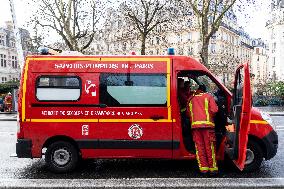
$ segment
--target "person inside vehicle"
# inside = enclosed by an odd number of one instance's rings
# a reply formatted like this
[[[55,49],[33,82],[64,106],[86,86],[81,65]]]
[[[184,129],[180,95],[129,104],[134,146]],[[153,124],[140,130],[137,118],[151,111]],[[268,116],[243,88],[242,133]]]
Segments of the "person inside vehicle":
[[[190,89],[190,81],[185,81],[184,83],[183,81],[183,86],[184,87],[180,88],[179,93],[179,100],[181,108],[180,110],[182,119],[182,123],[183,125],[186,124],[186,106],[191,95],[192,95]]]
[[[189,99],[191,98],[192,94],[190,86],[191,85],[190,81],[185,81],[181,78],[179,78],[178,81],[179,90],[178,91],[178,96],[180,107],[181,123],[182,133],[184,144],[186,148],[190,153],[194,153],[194,144],[191,133],[191,130],[189,126],[190,125],[189,118],[186,113],[186,107]]]

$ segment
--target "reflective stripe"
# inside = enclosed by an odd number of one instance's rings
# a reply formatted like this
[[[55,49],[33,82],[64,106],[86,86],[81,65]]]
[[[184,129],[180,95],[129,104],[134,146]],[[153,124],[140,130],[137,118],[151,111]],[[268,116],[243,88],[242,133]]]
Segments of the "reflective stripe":
[[[198,149],[195,143],[196,153],[196,157],[198,164],[200,172],[201,171],[208,171],[209,169],[209,167],[202,167],[202,165],[201,165],[198,153]]]
[[[214,145],[212,141],[211,143],[211,149],[212,155],[213,167],[208,169],[210,170],[208,171],[217,171],[218,169],[216,162],[215,151],[214,153],[215,149],[214,151]]]
[[[184,108],[180,109],[181,112],[185,112],[186,110],[186,108]]]
[[[210,169],[207,167],[199,167],[200,171],[208,171]]]
[[[198,125],[205,124],[210,125],[214,127],[215,125],[215,124],[209,121],[194,121],[196,122],[192,122],[192,127],[194,125]]]
[[[198,154],[198,150],[196,144],[195,143],[196,154],[196,158],[199,166],[200,168],[200,160]]]
[[[189,105],[191,117],[191,120],[193,120],[193,116],[192,105],[191,100],[189,104]]]
[[[216,168],[209,168],[209,171],[218,171],[218,167],[214,167]]]
[[[208,100],[209,99],[205,98],[205,106],[203,107],[205,107],[206,121],[209,121],[209,117],[208,106]]]

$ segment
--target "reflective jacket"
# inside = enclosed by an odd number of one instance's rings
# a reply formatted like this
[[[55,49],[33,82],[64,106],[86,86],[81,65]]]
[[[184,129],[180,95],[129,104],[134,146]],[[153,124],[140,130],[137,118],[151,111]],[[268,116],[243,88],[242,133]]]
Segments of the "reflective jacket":
[[[191,121],[191,128],[214,128],[215,124],[213,118],[217,111],[218,111],[218,107],[212,95],[211,95],[207,93],[196,93],[190,100],[188,104],[187,111]]]

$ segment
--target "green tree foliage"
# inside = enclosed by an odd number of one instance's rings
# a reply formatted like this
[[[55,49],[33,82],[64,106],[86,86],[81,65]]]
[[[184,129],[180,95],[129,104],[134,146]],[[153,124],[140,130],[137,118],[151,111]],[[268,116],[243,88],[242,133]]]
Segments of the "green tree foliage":
[[[0,94],[4,94],[10,92],[12,92],[13,87],[14,88],[18,88],[19,86],[19,81],[8,81],[8,82],[0,84]]]
[[[272,93],[273,96],[278,96],[282,98],[284,98],[284,81],[276,81],[278,82],[273,82],[269,84],[269,88],[271,93]]]

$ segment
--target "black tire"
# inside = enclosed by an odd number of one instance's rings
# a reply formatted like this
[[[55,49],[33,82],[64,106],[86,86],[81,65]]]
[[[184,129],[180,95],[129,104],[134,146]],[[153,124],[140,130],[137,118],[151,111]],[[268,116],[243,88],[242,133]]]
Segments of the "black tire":
[[[253,154],[253,156],[247,157],[246,162],[244,169],[245,172],[252,172],[258,170],[262,163],[264,156],[263,157],[263,152],[260,145],[255,141],[253,140],[249,140],[248,142],[247,149],[251,151],[246,154],[249,155],[248,153],[253,153]],[[250,154],[251,156],[252,154]],[[248,159],[249,158],[251,159]]]
[[[57,141],[59,142],[55,142],[48,146],[45,155],[45,159],[47,166],[50,171],[58,173],[62,173],[69,172],[75,169],[78,162],[79,156],[78,150],[74,147],[71,143],[63,141]]]

